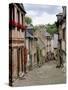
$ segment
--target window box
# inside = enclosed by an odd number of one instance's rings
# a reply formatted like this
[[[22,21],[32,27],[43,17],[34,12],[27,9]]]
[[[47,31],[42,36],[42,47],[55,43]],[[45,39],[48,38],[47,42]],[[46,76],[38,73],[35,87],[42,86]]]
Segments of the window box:
[[[16,24],[15,20],[10,20],[9,23],[10,26],[17,26],[17,22]]]

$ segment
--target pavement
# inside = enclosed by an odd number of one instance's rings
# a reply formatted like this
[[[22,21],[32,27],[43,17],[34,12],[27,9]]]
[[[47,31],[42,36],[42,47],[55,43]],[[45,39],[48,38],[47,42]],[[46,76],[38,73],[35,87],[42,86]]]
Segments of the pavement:
[[[17,85],[17,87],[20,86],[31,86],[40,85],[44,85],[57,84],[65,84],[66,82],[66,72],[63,72],[61,68],[59,69],[60,68],[56,68],[56,62],[54,61],[49,61],[51,62],[46,62],[44,65],[39,68],[39,67],[34,69],[31,71],[30,71],[21,79],[16,80],[14,84],[12,85],[16,87]]]

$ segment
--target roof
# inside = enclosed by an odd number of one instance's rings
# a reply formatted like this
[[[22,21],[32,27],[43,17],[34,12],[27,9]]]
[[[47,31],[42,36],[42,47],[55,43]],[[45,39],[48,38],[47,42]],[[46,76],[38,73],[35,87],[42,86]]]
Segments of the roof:
[[[27,31],[25,36],[26,38],[30,38],[36,40],[37,40],[37,37],[35,37],[28,32]]]
[[[29,38],[33,38],[33,36],[28,32],[26,32],[26,36],[24,37]]]
[[[25,14],[26,12],[22,3],[18,4],[20,3],[14,3],[23,11],[24,11]]]
[[[26,32],[29,32],[32,36],[33,34],[33,27],[31,26],[27,26],[27,28]]]
[[[26,12],[22,3],[10,3],[9,6],[11,5],[15,5],[20,8],[20,10],[24,12],[25,15],[26,13]]]
[[[37,40],[37,37],[33,35],[33,31],[34,33],[33,28],[32,26],[28,26],[26,32],[25,37],[27,38],[31,38]]]
[[[64,13],[59,13],[55,16],[62,16],[63,14]]]

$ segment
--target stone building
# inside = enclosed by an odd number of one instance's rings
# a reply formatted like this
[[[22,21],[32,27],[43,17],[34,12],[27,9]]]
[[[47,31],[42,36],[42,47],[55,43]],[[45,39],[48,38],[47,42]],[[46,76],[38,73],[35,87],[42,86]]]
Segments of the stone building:
[[[45,32],[46,42],[46,56],[47,56],[49,60],[54,60],[57,53],[58,43],[58,34],[55,33],[54,35],[51,35],[47,32]],[[49,58],[49,56],[50,56],[50,57]]]
[[[54,54],[54,60],[57,60],[57,56],[58,56],[57,52],[58,48],[58,34],[56,32],[53,36],[53,44],[54,52],[53,50]]]
[[[27,71],[28,71],[36,67],[37,65],[37,39],[33,34],[33,27],[32,26],[28,26],[28,27],[25,34],[26,40],[27,54]]]
[[[39,67],[43,65],[45,62],[45,45],[42,40],[38,37],[37,44],[37,64]]]
[[[9,5],[9,83],[11,86],[13,82],[18,78],[23,76],[23,72],[24,74],[26,70],[27,54],[26,56],[27,52],[26,54],[25,38],[25,29],[26,29],[24,17],[26,13],[24,9],[23,4],[12,3],[10,4]]]
[[[52,60],[51,59],[51,49],[52,51],[51,44],[52,36],[47,32],[44,33],[45,38],[46,42],[45,40],[46,46],[46,61]]]
[[[64,65],[64,62],[66,62],[66,6],[64,6],[62,7],[63,11],[63,12],[56,15],[57,16],[57,20],[56,24],[58,31],[58,62],[57,67],[60,67]]]
[[[51,39],[51,53],[54,53],[54,36],[52,36]]]
[[[40,27],[39,26],[35,32],[34,31],[34,36],[37,37],[37,64],[38,66],[42,66],[43,63],[44,65],[46,54],[46,50],[45,46],[46,42],[45,44],[45,38],[43,34],[45,32],[44,28]]]

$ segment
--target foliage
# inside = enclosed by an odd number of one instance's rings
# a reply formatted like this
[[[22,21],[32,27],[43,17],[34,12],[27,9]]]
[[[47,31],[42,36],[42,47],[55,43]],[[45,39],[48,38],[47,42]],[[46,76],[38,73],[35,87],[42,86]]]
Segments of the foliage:
[[[52,35],[55,33],[57,33],[57,28],[55,23],[53,24],[47,24],[47,28],[46,26],[47,30],[47,32],[51,34]]]
[[[45,31],[46,31],[46,25],[40,24],[42,25],[38,25],[34,26],[34,31],[38,30]]]
[[[25,22],[28,24],[31,24],[32,26],[32,19],[31,18],[26,16],[25,18]]]
[[[42,25],[38,25],[34,26],[34,31],[38,30],[45,31],[46,31],[52,35],[55,33],[57,33],[57,30],[56,23],[52,24],[50,24],[44,25],[40,24]]]

